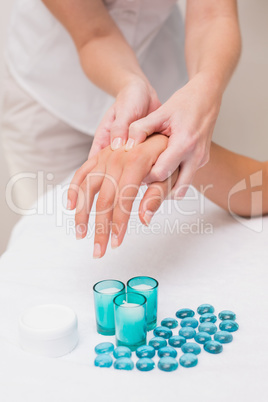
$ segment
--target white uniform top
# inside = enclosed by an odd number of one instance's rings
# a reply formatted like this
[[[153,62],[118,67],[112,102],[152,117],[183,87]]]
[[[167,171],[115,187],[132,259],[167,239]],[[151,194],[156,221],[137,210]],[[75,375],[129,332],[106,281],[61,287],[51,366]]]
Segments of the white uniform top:
[[[17,0],[13,12],[8,37],[6,53],[6,60],[11,73],[16,80],[28,93],[53,114],[73,127],[85,133],[93,134],[105,112],[112,104],[114,99],[94,85],[85,75],[80,65],[77,51],[69,34],[40,0]],[[142,67],[149,80],[156,90],[162,102],[187,81],[187,76],[183,54],[184,48],[183,22],[175,0],[103,0],[110,14],[135,52]]]

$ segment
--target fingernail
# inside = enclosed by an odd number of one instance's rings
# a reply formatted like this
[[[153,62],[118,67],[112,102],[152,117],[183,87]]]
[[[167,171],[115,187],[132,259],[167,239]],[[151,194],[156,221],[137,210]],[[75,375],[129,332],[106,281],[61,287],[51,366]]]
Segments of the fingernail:
[[[80,224],[76,226],[76,239],[79,240],[83,238],[84,226],[85,225]]]
[[[127,151],[133,148],[134,144],[135,141],[131,138],[129,138],[126,144],[125,149]]]
[[[122,148],[122,138],[118,137],[116,138],[112,141],[111,146],[112,150],[115,150],[120,148],[121,146]]]
[[[96,259],[101,257],[101,247],[99,243],[95,243],[94,246],[93,254],[93,258]]]
[[[112,234],[111,237],[111,247],[113,248],[117,248],[119,244],[118,240],[118,236],[116,234]]]
[[[71,204],[72,206],[71,200],[68,199],[67,202],[66,208],[67,210],[71,210]]]
[[[145,213],[143,218],[147,226],[149,226],[149,225],[154,214],[152,211],[148,210]]]

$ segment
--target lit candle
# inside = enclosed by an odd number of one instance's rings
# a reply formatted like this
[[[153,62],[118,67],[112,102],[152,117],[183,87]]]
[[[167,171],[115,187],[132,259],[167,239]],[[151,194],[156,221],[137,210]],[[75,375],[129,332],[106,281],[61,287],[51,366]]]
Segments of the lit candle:
[[[136,292],[141,294],[146,297],[147,301],[147,331],[149,331],[156,327],[157,321],[157,306],[158,286],[158,282],[154,278],[143,276],[138,276],[140,277],[135,277],[131,279],[127,282],[127,292]]]
[[[116,342],[118,346],[128,346],[131,350],[135,350],[138,347],[146,343],[146,298],[140,294],[134,293],[130,293],[126,294],[117,296],[114,300],[115,310],[115,326]]]
[[[114,335],[115,333],[114,311],[113,300],[117,295],[125,293],[125,286],[122,282],[115,280],[106,280],[96,283],[93,288],[94,294],[95,310],[96,316],[97,332],[104,335]]]

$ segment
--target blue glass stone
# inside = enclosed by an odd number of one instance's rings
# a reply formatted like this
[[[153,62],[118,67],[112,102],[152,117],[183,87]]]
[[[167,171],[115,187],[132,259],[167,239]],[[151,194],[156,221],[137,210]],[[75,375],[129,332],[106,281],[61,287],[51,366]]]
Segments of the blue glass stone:
[[[196,355],[200,354],[201,352],[201,347],[197,344],[193,342],[188,342],[183,345],[181,349],[183,353],[192,353]]]
[[[151,358],[155,356],[155,348],[153,346],[143,345],[136,349],[136,354],[138,358]]]
[[[207,322],[200,324],[198,330],[199,328],[199,332],[206,332],[211,335],[215,334],[217,331],[217,326],[214,324],[210,322]]]
[[[183,309],[179,309],[176,313],[176,316],[181,319],[188,317],[193,317],[195,314],[196,313],[192,310],[188,308],[181,308]]]
[[[161,321],[161,326],[163,326],[167,327],[171,329],[176,328],[178,325],[178,321],[176,319],[172,318],[166,318]]]
[[[155,328],[153,332],[155,336],[165,338],[163,339],[167,339],[171,337],[172,335],[172,331],[168,328],[163,326],[159,326]]]
[[[113,360],[110,354],[106,353],[102,353],[104,354],[100,354],[95,358],[94,365],[98,367],[111,367],[113,363]]]
[[[198,322],[195,318],[189,317],[182,319],[180,324],[182,328],[183,327],[190,327],[195,328],[197,327],[199,323]]]
[[[134,364],[132,360],[129,358],[125,357],[121,357],[121,358],[116,359],[114,363],[114,368],[120,370],[132,370],[134,368]]]
[[[161,359],[160,357],[158,364],[158,368],[163,371],[169,372],[174,371],[178,368],[178,363],[176,359],[171,357],[162,357]]]
[[[234,320],[232,321],[236,320],[236,314],[233,312],[229,310],[224,310],[220,312],[218,316],[220,320]]]
[[[206,332],[198,332],[194,338],[196,342],[200,344],[204,344],[209,341],[211,340],[211,336]]]
[[[237,322],[230,320],[223,320],[219,325],[220,330],[231,332],[234,332],[238,330],[239,328],[239,324],[238,326]]]
[[[179,348],[184,344],[186,343],[186,338],[182,336],[179,335],[175,335],[171,337],[168,341],[170,346],[177,348]]]
[[[98,354],[106,353],[110,353],[113,352],[114,348],[114,345],[112,343],[108,342],[103,342],[95,346],[95,352]]]
[[[182,366],[188,368],[196,366],[198,362],[198,359],[195,354],[191,353],[186,353],[180,357],[179,361]]]
[[[114,349],[113,354],[116,359],[123,357],[127,357],[130,358],[132,354],[131,350],[127,347],[123,346],[118,346],[118,347]]]
[[[204,304],[200,305],[197,309],[198,314],[202,315],[206,313],[214,313],[214,307],[212,305],[208,304]]]
[[[141,371],[150,371],[155,368],[155,364],[153,360],[149,358],[141,358],[137,361],[136,365],[137,369]]]
[[[177,356],[177,352],[174,348],[170,346],[165,346],[167,347],[160,348],[158,351],[158,355],[160,358],[165,357],[169,357],[167,356],[175,358]]]
[[[209,322],[215,323],[217,320],[217,318],[215,314],[210,313],[206,313],[202,315],[201,315],[199,319],[200,323]]]
[[[232,334],[230,332],[226,331],[218,331],[214,336],[214,340],[224,344],[232,342],[233,338]]]
[[[193,328],[189,327],[184,327],[179,330],[179,335],[187,339],[190,339],[195,337],[196,333],[196,332]]]
[[[160,337],[155,337],[153,338],[149,341],[149,345],[153,347],[156,350],[158,350],[163,347],[167,346],[167,342],[164,338]]]
[[[223,348],[221,344],[221,343],[212,340],[207,342],[204,345],[204,350],[212,354],[218,354],[222,352]]]

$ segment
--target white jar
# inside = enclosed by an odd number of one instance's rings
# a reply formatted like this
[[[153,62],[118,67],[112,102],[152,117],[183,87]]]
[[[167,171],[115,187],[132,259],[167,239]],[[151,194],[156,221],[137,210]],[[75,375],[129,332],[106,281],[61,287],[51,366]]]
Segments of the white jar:
[[[76,346],[78,342],[78,330],[77,317],[74,311],[68,307],[61,305],[47,304],[45,305],[40,305],[30,308],[21,315],[19,321],[19,338],[21,347],[25,350],[29,352],[49,357],[60,357],[72,351]]]

